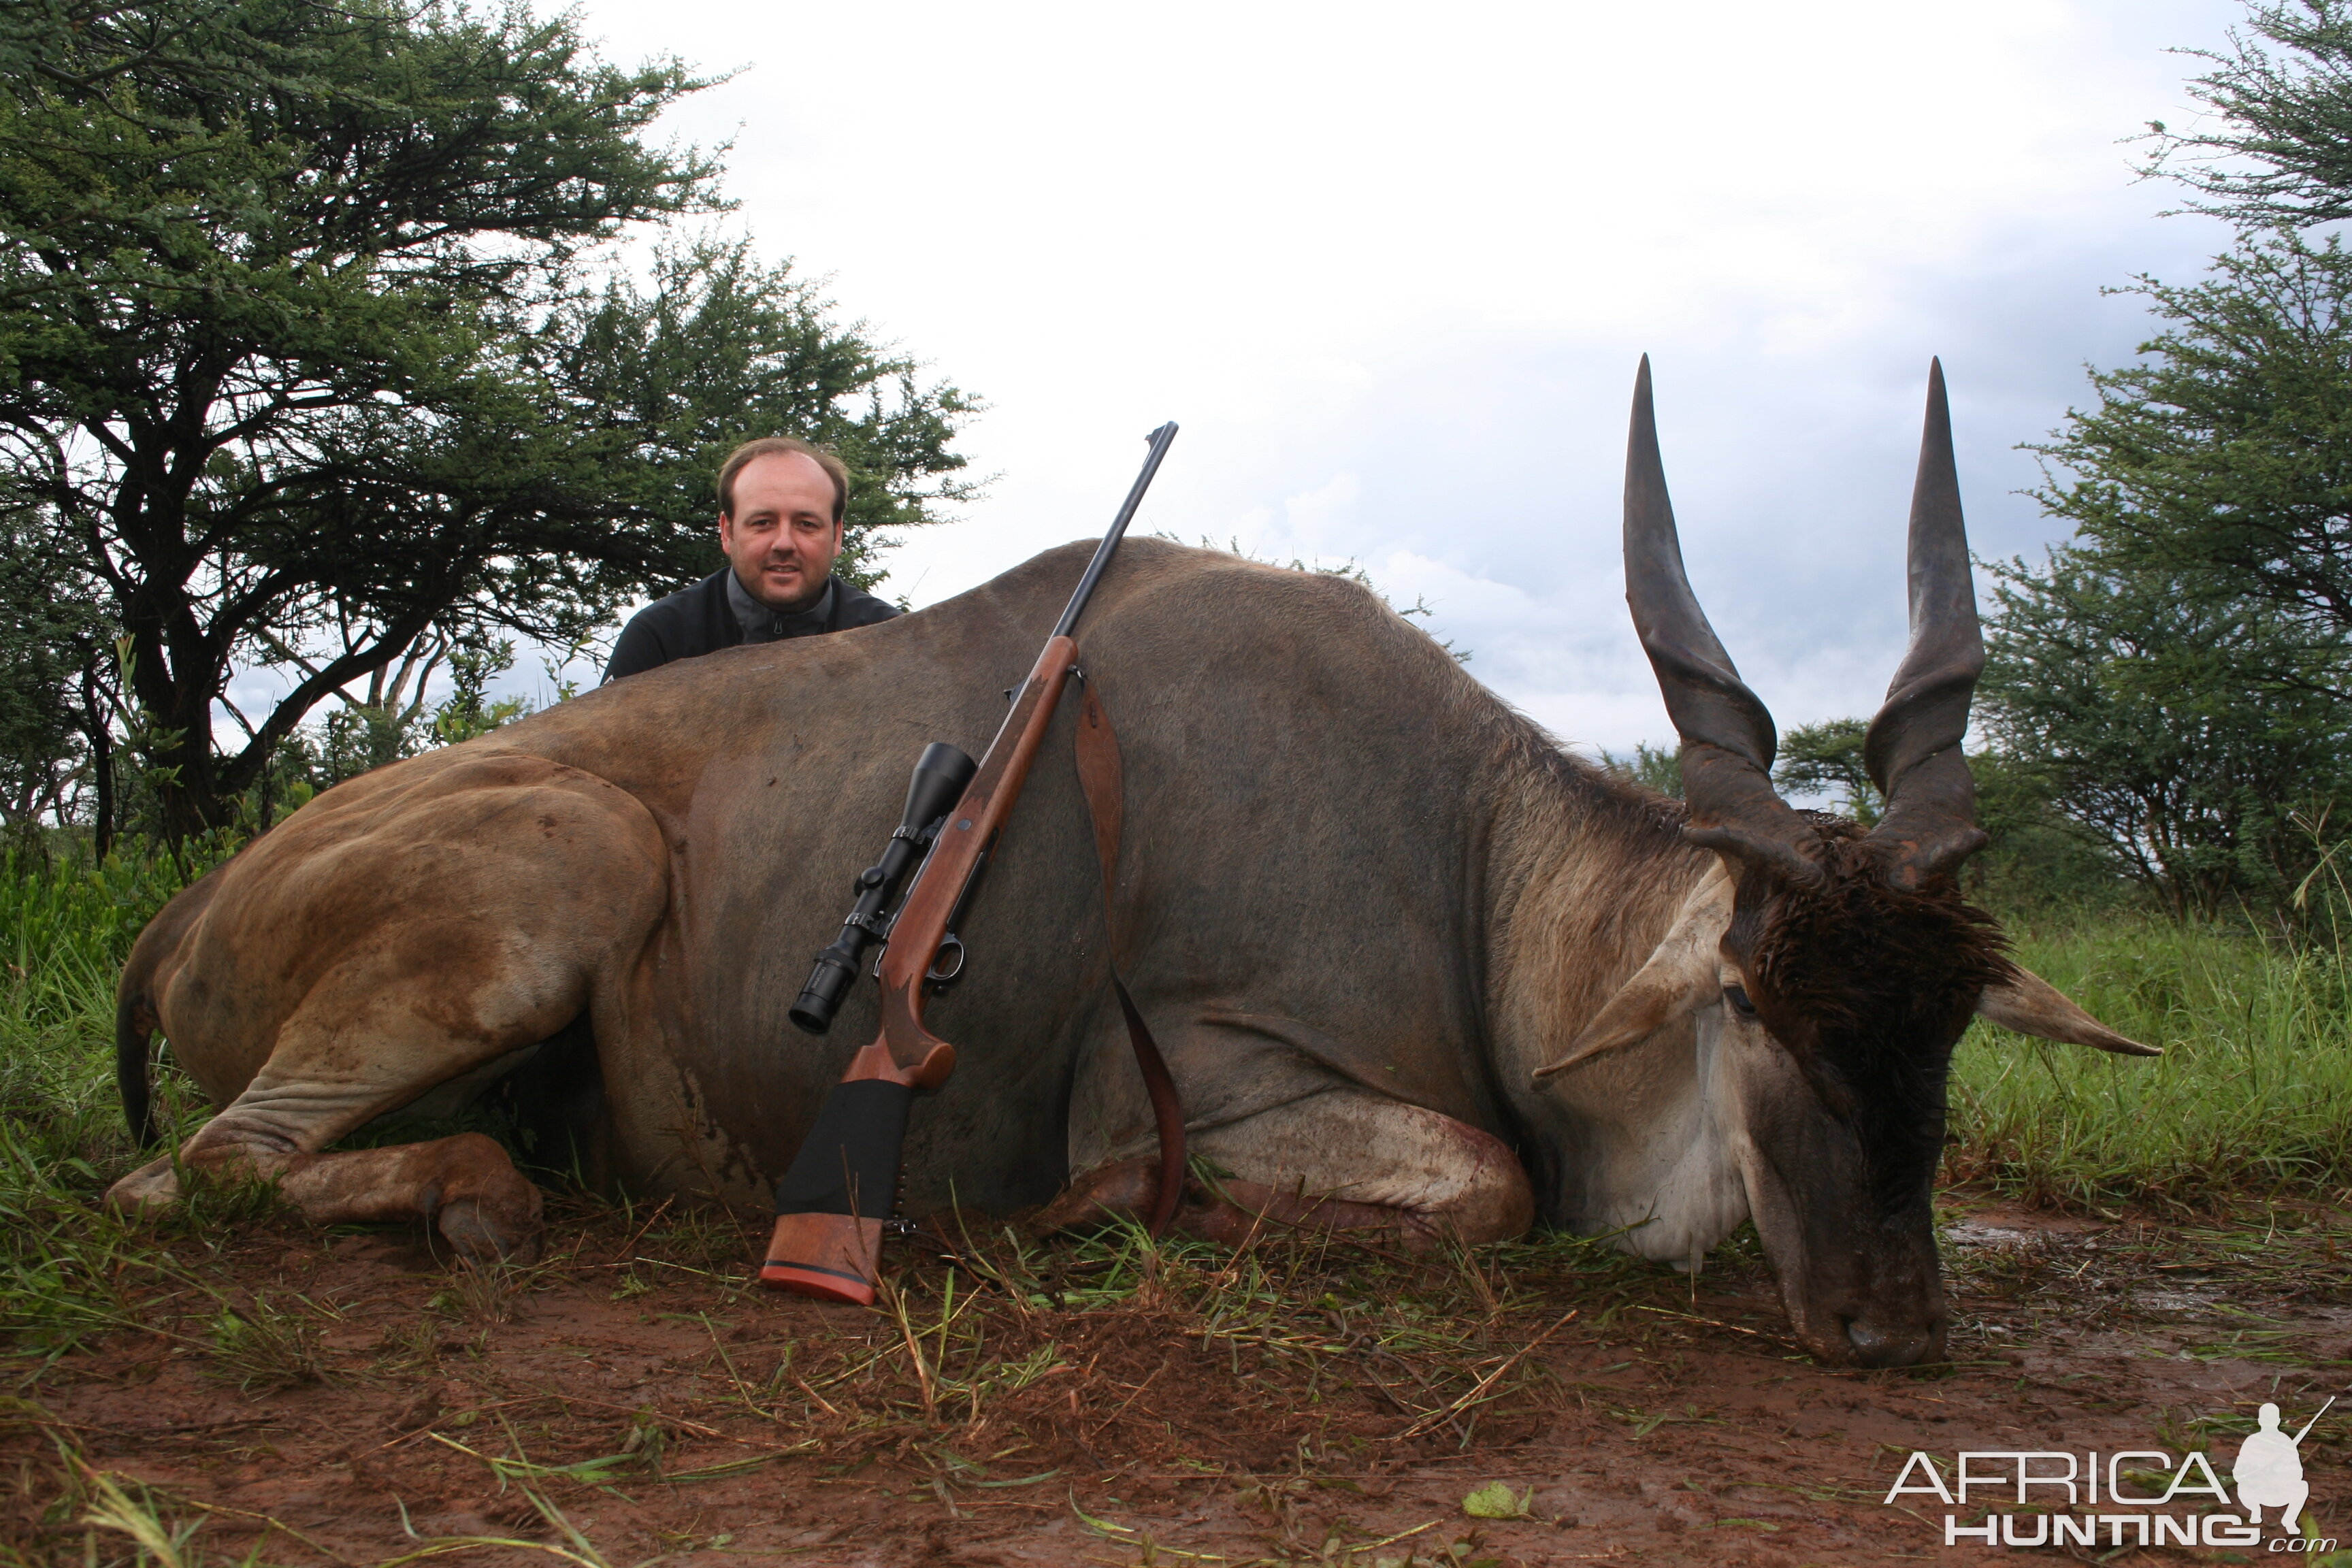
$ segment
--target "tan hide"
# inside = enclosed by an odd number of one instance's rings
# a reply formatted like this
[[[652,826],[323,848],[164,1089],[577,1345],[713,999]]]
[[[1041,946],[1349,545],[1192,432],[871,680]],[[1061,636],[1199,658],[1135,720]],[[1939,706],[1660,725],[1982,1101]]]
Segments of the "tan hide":
[[[2041,1038],[2095,1047],[2114,1053],[2138,1056],[2161,1056],[2161,1049],[2137,1043],[2106,1027],[2043,979],[2019,967],[2009,983],[1985,989],[1977,1006],[1979,1016],[2005,1028]]]
[[[1533,1072],[1537,1081],[1597,1055],[1639,1042],[1673,1019],[1717,998],[1721,992],[1720,942],[1732,910],[1736,884],[1719,862],[1685,901],[1672,928],[1642,967],[1610,1000],[1561,1056]]]

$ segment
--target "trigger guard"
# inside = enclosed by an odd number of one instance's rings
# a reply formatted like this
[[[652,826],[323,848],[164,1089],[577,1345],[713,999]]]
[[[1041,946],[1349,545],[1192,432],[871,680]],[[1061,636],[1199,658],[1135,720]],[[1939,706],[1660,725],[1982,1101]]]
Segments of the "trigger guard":
[[[959,937],[950,932],[943,940],[925,979],[934,984],[946,984],[961,976],[965,964],[965,946]]]

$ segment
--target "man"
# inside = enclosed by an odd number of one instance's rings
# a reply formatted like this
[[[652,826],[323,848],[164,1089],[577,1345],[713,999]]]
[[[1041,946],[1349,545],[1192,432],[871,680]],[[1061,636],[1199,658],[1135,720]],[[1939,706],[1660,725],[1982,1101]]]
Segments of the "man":
[[[840,458],[803,440],[779,437],[749,441],[731,453],[719,472],[719,539],[730,563],[708,579],[646,606],[625,626],[604,675],[607,681],[728,647],[835,632],[894,618],[898,609],[831,575],[842,545],[847,476]]]

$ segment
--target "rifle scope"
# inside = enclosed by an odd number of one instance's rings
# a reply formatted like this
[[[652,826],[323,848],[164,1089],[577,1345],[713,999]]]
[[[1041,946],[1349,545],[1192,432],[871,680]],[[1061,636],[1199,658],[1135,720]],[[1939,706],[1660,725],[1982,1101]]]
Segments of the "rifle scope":
[[[891,922],[882,918],[906,875],[935,838],[940,826],[961,796],[978,767],[974,761],[959,748],[942,742],[928,745],[914,768],[901,819],[877,863],[858,874],[854,886],[857,898],[836,940],[818,955],[813,973],[789,1015],[793,1023],[810,1034],[824,1035],[858,973],[867,947],[887,938]]]

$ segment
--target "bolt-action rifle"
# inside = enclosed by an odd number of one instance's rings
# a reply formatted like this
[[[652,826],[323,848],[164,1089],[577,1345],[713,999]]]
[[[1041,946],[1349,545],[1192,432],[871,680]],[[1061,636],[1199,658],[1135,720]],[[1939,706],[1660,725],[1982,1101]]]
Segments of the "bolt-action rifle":
[[[1143,467],[977,769],[961,751],[938,742],[927,748],[914,775],[902,820],[881,860],[857,878],[858,900],[835,942],[826,949],[790,1016],[802,1028],[822,1034],[860,969],[867,946],[880,939],[881,1029],[877,1040],[858,1051],[821,1107],[815,1123],[776,1190],[778,1217],[761,1275],[762,1283],[827,1300],[869,1305],[875,1299],[881,1238],[895,1205],[906,1122],[914,1092],[939,1089],[955,1068],[956,1047],[929,1032],[921,1016],[927,988],[960,973],[965,956],[953,931],[1018,796],[1077,659],[1073,631],[1177,432],[1172,421],[1152,433]],[[923,856],[895,917],[883,918],[895,883],[919,852]]]

